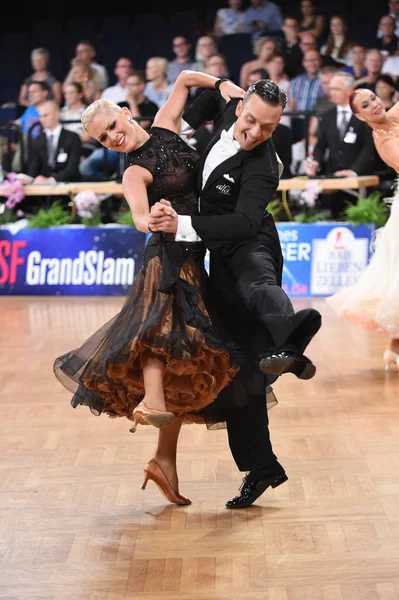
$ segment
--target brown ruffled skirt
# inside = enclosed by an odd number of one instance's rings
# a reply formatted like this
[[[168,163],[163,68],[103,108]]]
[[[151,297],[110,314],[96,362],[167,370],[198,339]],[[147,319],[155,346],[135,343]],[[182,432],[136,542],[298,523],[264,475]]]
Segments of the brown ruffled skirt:
[[[212,403],[222,390],[232,381],[239,368],[232,360],[227,346],[223,344],[213,326],[201,292],[204,273],[201,269],[203,250],[202,244],[185,245],[171,241],[162,234],[154,234],[150,240],[145,251],[143,266],[121,311],[93,335],[80,347],[56,359],[54,363],[54,373],[61,383],[74,394],[71,402],[72,406],[87,405],[94,414],[106,413],[109,417],[125,417],[131,420],[134,408],[141,402],[145,394],[142,371],[143,363],[149,355],[159,355],[165,362],[164,386],[166,405],[166,410],[182,417],[187,422],[206,422],[199,411]]]

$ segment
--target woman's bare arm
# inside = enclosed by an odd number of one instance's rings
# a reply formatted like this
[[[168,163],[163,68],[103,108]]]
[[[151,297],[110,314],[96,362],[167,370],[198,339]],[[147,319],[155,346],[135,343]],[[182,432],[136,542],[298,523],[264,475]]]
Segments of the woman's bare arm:
[[[147,191],[147,186],[151,184],[153,180],[151,173],[146,169],[137,165],[134,165],[127,168],[123,175],[122,184],[124,195],[130,207],[134,224],[138,230],[145,233],[149,233],[148,225],[149,205]]]

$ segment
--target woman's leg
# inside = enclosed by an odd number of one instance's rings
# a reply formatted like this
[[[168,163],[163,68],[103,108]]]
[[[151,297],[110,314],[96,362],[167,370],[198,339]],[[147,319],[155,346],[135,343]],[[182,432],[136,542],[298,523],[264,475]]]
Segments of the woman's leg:
[[[144,380],[145,396],[143,400],[148,408],[156,409],[161,411],[165,411],[165,398],[163,384],[163,379],[165,368],[165,363],[163,359],[152,353],[148,353],[143,356],[142,360],[143,380]]]
[[[174,490],[178,493],[178,485],[177,466],[176,462],[177,456],[177,448],[178,440],[182,424],[182,418],[175,418],[169,425],[159,431],[157,447],[154,458],[164,472]]]

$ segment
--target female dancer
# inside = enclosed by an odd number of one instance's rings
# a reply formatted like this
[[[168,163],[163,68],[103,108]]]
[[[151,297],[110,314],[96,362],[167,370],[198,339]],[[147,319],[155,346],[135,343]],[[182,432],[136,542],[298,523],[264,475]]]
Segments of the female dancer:
[[[389,218],[377,239],[376,249],[369,263],[357,283],[353,287],[344,289],[327,299],[328,304],[344,317],[367,328],[386,332],[390,338],[390,346],[384,353],[385,370],[390,371],[393,365],[399,370],[399,196],[399,191],[397,187],[395,193]],[[373,136],[376,149],[382,160],[395,170],[399,175],[399,102],[386,112],[381,99],[368,89],[360,88],[353,92],[350,102],[351,108],[356,117],[366,122],[373,130]]]
[[[134,423],[130,431],[135,431],[138,424],[150,424],[160,429],[155,458],[146,465],[144,487],[148,479],[153,479],[169,500],[178,504],[190,504],[189,500],[179,494],[176,467],[176,449],[181,423],[204,422],[205,418],[200,411],[212,402],[234,377],[239,368],[232,362],[226,347],[220,340],[213,327],[202,296],[206,275],[203,265],[204,249],[202,244],[176,243],[171,235],[157,233],[152,235],[145,249],[143,266],[121,311],[78,348],[56,359],[54,366],[55,374],[62,384],[74,393],[71,406],[87,405],[94,414],[106,413],[111,417],[126,417]],[[131,208],[135,226],[142,232],[149,233],[148,220],[150,205],[165,197],[180,214],[194,215],[198,210],[198,201],[194,191],[199,157],[179,136],[181,116],[191,87],[215,87],[216,77],[187,70],[178,77],[168,101],[158,112],[149,134],[133,119],[129,109],[101,99],[91,103],[82,116],[82,123],[88,134],[107,148],[127,153],[123,184],[124,194]],[[242,90],[230,82],[223,82],[219,88],[225,98],[245,95]]]

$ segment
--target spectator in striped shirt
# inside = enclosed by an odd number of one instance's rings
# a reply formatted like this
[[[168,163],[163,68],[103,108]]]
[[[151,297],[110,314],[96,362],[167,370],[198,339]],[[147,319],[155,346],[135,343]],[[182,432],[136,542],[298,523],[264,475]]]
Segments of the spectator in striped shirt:
[[[304,53],[302,62],[305,72],[293,78],[290,84],[290,92],[289,105],[291,111],[311,111],[317,99],[325,94],[320,82],[319,75],[321,64],[321,57],[318,50],[312,49]],[[294,143],[302,139],[306,136],[306,121],[302,118],[293,118],[292,125],[294,137]]]

